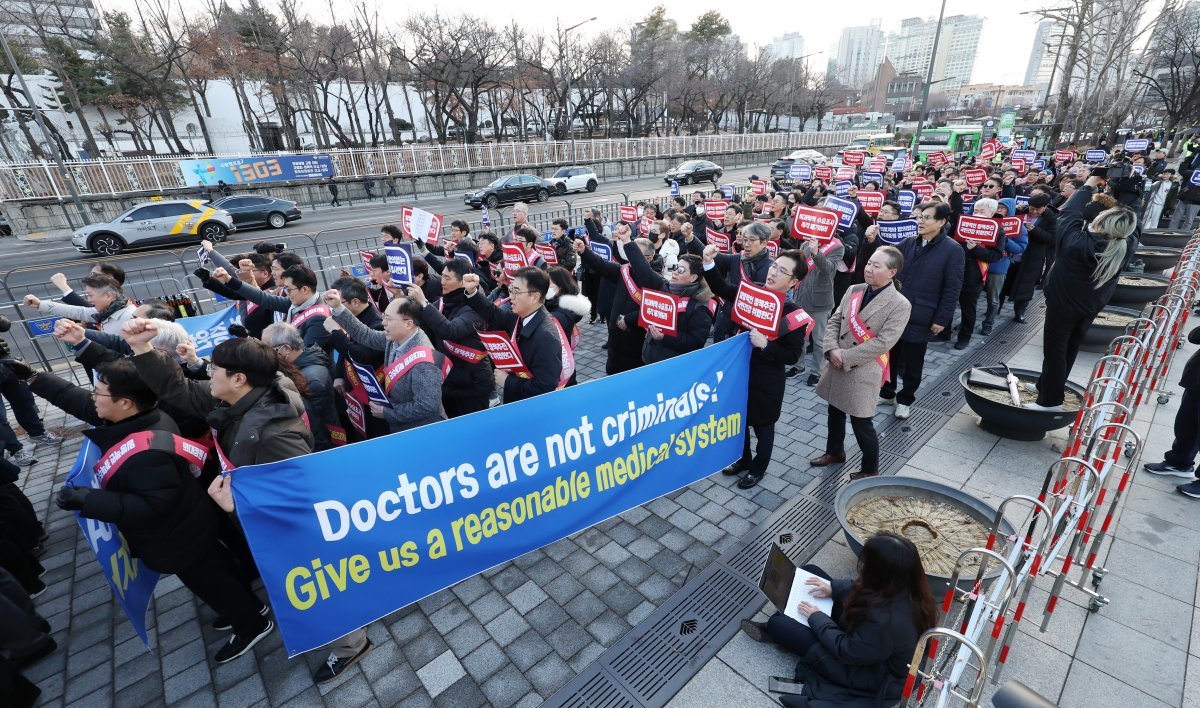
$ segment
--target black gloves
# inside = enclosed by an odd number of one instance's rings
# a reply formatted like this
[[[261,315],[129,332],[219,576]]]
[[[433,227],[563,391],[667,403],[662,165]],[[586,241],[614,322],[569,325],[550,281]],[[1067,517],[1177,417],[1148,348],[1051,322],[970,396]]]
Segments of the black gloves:
[[[209,270],[201,267],[193,271],[193,275],[203,282],[206,282],[211,279],[211,274]]]
[[[246,338],[250,336],[250,334],[244,325],[236,323],[229,325],[227,329],[230,334],[238,338]]]
[[[5,368],[20,380],[26,380],[38,372],[26,362],[20,359],[8,358],[2,358],[0,362]]]
[[[61,509],[71,511],[79,510],[83,508],[85,499],[92,490],[90,488],[65,486],[61,487],[56,500],[57,506]]]

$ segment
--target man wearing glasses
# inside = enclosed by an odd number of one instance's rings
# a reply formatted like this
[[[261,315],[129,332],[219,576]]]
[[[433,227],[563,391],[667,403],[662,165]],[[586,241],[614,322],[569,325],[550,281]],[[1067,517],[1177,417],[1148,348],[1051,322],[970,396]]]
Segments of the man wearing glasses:
[[[740,285],[742,278],[747,278],[760,287],[765,284],[772,261],[766,243],[770,237],[770,229],[762,223],[748,225],[741,229],[741,253],[719,254],[715,257],[716,266],[730,286],[736,290]],[[713,337],[715,343],[733,335],[737,330],[733,325],[731,303],[727,302],[721,308],[717,316]]]
[[[318,281],[315,273],[305,265],[293,265],[283,271],[281,278],[286,297],[275,295],[250,287],[243,288],[240,280],[233,278],[222,268],[217,268],[212,274],[212,278],[225,285],[232,291],[259,306],[285,315],[283,320],[295,326],[301,333],[306,348],[314,345],[325,347],[329,334],[322,325],[330,315],[330,309],[322,304],[316,290]]]
[[[950,327],[963,282],[965,256],[962,248],[949,237],[947,230],[952,211],[948,205],[927,202],[917,206],[913,212],[918,224],[918,236],[905,241],[898,246],[904,257],[904,268],[896,278],[901,294],[911,302],[911,313],[903,334],[891,351],[890,376],[880,391],[880,402],[886,405],[896,403],[896,418],[907,419],[923,374],[924,361],[929,341]],[[903,386],[897,393],[897,384],[902,378]]]

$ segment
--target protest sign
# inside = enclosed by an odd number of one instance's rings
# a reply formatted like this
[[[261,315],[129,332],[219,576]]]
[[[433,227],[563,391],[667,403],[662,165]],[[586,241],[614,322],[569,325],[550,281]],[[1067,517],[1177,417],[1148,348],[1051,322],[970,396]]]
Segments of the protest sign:
[[[481,225],[490,228],[491,226],[491,222],[489,208],[485,205],[481,205]]]
[[[940,167],[945,165],[949,161],[944,152],[933,152],[926,155],[930,164],[935,167]]]
[[[401,223],[403,234],[410,239],[437,244],[441,234],[443,217],[416,207],[402,206]]]
[[[639,217],[638,207],[635,205],[621,205],[619,208],[619,220],[627,223],[631,225],[637,221]]]
[[[789,167],[789,177],[792,181],[807,182],[811,181],[813,176],[813,170],[811,165],[807,164],[794,164]]]
[[[348,391],[343,395],[346,402],[347,416],[353,428],[358,431],[361,435],[367,435],[366,420],[366,414],[362,402]]]
[[[918,236],[918,225],[916,219],[903,219],[894,221],[877,221],[879,232],[878,238],[882,241],[892,245],[897,245],[910,238]]]
[[[752,194],[756,195],[760,195],[765,194],[767,185],[766,181],[762,180],[752,180],[751,190]]]
[[[1011,159],[1015,160],[1018,159],[1029,161],[1031,161],[1037,158],[1037,151],[1030,149],[1014,149],[1011,154]]]
[[[995,245],[999,229],[999,225],[994,219],[985,217],[963,216],[959,218],[955,238],[960,241],[973,241],[982,245]]]
[[[1054,161],[1058,163],[1069,163],[1074,161],[1076,157],[1075,152],[1070,150],[1056,150],[1054,154]]]
[[[645,287],[642,291],[642,300],[640,306],[638,322],[639,326],[647,328],[653,324],[665,334],[676,335],[678,331],[678,301],[673,295]]]
[[[836,180],[844,180],[854,182],[857,177],[857,171],[852,167],[838,167],[836,174]]]
[[[725,212],[728,205],[724,200],[704,200],[705,213],[708,219],[717,222],[721,222],[724,218]]]
[[[908,156],[905,154],[898,154],[893,158],[891,166],[891,171],[896,172],[902,172],[907,168],[908,160]]]
[[[1023,175],[1027,170],[1027,164],[1025,159],[1021,158],[1013,158],[1011,161],[1012,168],[1018,171],[1018,173]]]
[[[731,185],[722,185],[720,189],[726,201],[731,201],[735,194],[735,188]]]
[[[1189,184],[1194,185],[1200,185],[1200,169],[1192,170],[1189,180]]]
[[[356,362],[352,359],[347,359],[358,378],[359,382],[369,401],[388,408],[393,408],[392,404],[388,398],[386,391],[375,375],[375,371],[370,367]]]
[[[881,173],[887,171],[888,162],[886,157],[882,156],[878,156],[873,158],[869,161],[867,169],[871,172],[876,173]]]
[[[521,268],[529,266],[528,260],[524,251],[520,246],[514,243],[506,243],[502,245],[504,271],[511,275]]]
[[[519,350],[515,346],[507,334],[500,332],[492,332],[480,331],[478,333],[486,351],[496,368],[507,371],[522,378],[532,378],[532,375],[524,363]]]
[[[1125,152],[1144,152],[1148,151],[1149,145],[1149,139],[1129,139],[1124,144],[1124,148]]]
[[[897,201],[900,205],[902,214],[908,214],[912,212],[917,203],[917,193],[912,190],[901,190],[897,192]]]
[[[839,197],[844,197],[848,196],[850,188],[853,186],[853,182],[846,180],[840,180],[835,183],[834,187],[835,195]]]
[[[552,266],[559,264],[557,252],[553,245],[545,243],[539,243],[534,245],[534,249],[538,255],[540,255],[546,263]]]
[[[978,156],[977,157],[981,160],[991,160],[995,157],[996,151],[995,144],[989,141],[981,145]]]
[[[829,242],[838,229],[839,214],[825,209],[800,205],[795,208],[792,224],[792,232],[798,238],[802,239],[815,237],[822,243]]]
[[[852,228],[859,207],[852,201],[847,200],[835,197],[827,197],[824,203],[825,208],[836,210],[840,215],[840,226],[843,228]]]
[[[289,655],[315,649],[447,587],[704,478],[741,457],[743,446],[750,349],[749,336],[738,336],[693,352],[592,382],[377,439],[264,465],[240,467],[231,473],[237,513],[261,575]]]
[[[1108,156],[1105,150],[1101,149],[1090,149],[1085,152],[1085,161],[1089,163],[1102,163],[1106,161]]]
[[[117,600],[147,650],[151,647],[146,627],[148,607],[160,575],[146,567],[130,550],[125,539],[114,524],[88,518],[75,511],[74,516]],[[100,449],[86,438],[66,479],[67,486],[96,489],[101,488],[93,469],[100,459]]]
[[[592,251],[606,261],[612,261],[612,249],[610,245],[593,241],[589,245]]]
[[[394,286],[402,287],[413,283],[412,246],[406,242],[399,244],[390,244],[383,247],[387,257],[391,281]]]
[[[829,166],[819,166],[814,169],[814,178],[827,182],[833,177],[833,169]]]
[[[866,153],[859,151],[847,151],[843,153],[843,164],[853,166],[858,166],[863,165],[866,159]]]
[[[732,244],[730,237],[726,234],[710,227],[706,231],[706,241],[707,245],[715,246],[720,253],[730,253]]]
[[[987,181],[988,177],[987,171],[983,169],[967,169],[962,172],[962,176],[969,186],[973,187],[977,187]]]
[[[778,337],[783,310],[784,295],[765,288],[743,279],[740,284],[731,313],[732,320],[750,329],[761,332],[772,341]]]
[[[879,172],[864,172],[861,177],[861,182],[864,187],[870,182],[874,182],[878,186],[882,186],[883,182],[883,174]]]
[[[1019,217],[1013,216],[1011,217],[1002,217],[1000,221],[1001,228],[1006,238],[1017,237],[1019,236],[1024,221]]]
[[[878,214],[885,200],[886,195],[883,191],[861,190],[857,193],[857,197],[864,212],[869,215],[874,216]]]

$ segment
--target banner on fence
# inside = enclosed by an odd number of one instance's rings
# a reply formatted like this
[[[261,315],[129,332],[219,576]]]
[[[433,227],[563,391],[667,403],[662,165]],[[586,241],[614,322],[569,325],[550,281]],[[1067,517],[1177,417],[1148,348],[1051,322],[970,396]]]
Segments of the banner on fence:
[[[748,336],[739,336],[692,353],[560,391],[397,434],[267,465],[238,468],[231,473],[237,509],[290,655],[311,650],[453,584],[706,477],[740,457],[744,432],[750,348]]]
[[[214,159],[197,159],[179,160],[178,165],[187,186],[216,186],[221,180],[227,184],[245,184],[308,179],[329,178],[336,174],[331,156],[324,154],[265,157],[233,157]]]

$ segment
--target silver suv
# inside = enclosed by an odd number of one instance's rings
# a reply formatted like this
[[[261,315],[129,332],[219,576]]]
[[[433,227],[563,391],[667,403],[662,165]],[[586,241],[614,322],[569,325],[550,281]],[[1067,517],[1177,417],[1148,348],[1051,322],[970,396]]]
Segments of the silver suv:
[[[235,228],[231,213],[199,200],[160,200],[134,206],[110,222],[90,224],[72,234],[72,244],[81,252],[110,256],[118,254],[129,248],[184,244],[207,240],[215,242],[223,241]]]

